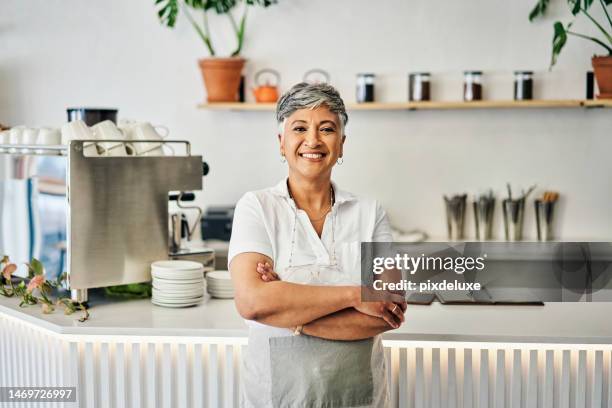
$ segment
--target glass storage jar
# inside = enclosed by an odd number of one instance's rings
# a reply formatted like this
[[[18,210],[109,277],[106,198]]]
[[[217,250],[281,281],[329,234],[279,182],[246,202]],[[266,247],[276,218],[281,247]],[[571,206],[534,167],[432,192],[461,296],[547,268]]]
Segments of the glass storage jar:
[[[464,101],[475,101],[482,100],[482,71],[464,71],[464,88],[463,97]]]
[[[533,71],[514,71],[514,100],[533,100]]]
[[[358,103],[370,102],[374,102],[374,83],[375,75],[372,73],[363,73],[357,75],[357,99],[356,97]]]
[[[417,72],[409,74],[409,101],[430,101],[430,73],[426,72]]]

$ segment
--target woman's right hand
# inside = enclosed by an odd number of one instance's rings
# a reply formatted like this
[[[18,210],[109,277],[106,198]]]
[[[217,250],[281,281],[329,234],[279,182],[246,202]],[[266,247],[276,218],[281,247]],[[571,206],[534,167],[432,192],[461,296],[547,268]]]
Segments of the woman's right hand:
[[[405,321],[404,313],[407,307],[407,303],[402,299],[395,302],[378,301],[370,302],[361,301],[357,306],[353,307],[360,312],[368,315],[378,317],[383,319],[392,327],[396,329]]]

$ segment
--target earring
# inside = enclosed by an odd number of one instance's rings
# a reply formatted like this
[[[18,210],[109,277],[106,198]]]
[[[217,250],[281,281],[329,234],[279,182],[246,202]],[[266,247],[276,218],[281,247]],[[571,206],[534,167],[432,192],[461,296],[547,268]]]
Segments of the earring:
[[[286,159],[284,155],[281,154],[281,157],[280,162],[282,163],[286,163]]]
[[[344,158],[340,157],[337,159],[337,164],[340,165],[342,165],[344,160],[342,159]]]

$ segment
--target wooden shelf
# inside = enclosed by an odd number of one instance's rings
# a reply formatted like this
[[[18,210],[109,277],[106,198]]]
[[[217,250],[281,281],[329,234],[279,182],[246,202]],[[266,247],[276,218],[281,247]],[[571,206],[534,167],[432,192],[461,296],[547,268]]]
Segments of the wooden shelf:
[[[382,111],[405,110],[447,110],[470,109],[512,109],[543,108],[612,108],[612,100],[530,100],[526,101],[502,100],[488,100],[468,102],[458,101],[436,101],[420,102],[372,103],[348,104],[348,110],[363,110]],[[245,111],[275,111],[276,103],[229,103],[207,103],[198,105],[199,109],[218,110]]]

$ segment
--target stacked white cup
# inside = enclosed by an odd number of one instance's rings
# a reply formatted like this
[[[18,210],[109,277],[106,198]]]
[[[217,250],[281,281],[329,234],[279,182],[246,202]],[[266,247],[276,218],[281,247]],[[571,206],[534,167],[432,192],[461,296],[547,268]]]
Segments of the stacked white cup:
[[[94,135],[90,128],[81,120],[74,120],[63,125],[61,129],[61,143],[67,146],[71,140],[91,140],[95,139]],[[84,156],[98,156],[98,150],[96,144],[92,142],[93,143],[85,143],[84,148]]]
[[[120,127],[126,138],[126,139],[135,141],[144,140],[163,140],[169,133],[167,128],[159,125],[155,126],[148,122],[140,122],[122,121]],[[134,151],[133,154],[147,156],[159,156],[164,155],[163,146],[162,144],[150,143],[134,143],[133,146]]]
[[[0,144],[23,145],[31,146],[36,145],[58,146],[61,142],[60,130],[47,127],[38,128],[34,128],[23,126],[16,126],[8,130],[0,132]],[[11,152],[29,152],[29,149],[24,148],[22,149],[16,147],[8,149]],[[37,149],[35,153],[42,153],[45,149]]]

